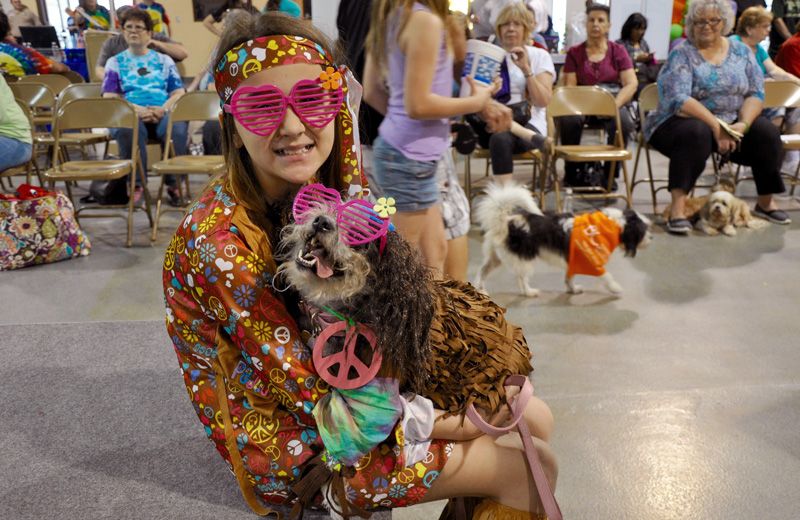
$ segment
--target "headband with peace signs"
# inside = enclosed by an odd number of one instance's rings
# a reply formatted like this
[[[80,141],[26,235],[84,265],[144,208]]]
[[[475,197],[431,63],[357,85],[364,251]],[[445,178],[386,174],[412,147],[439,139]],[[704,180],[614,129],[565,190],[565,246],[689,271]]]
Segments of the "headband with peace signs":
[[[228,104],[236,90],[243,81],[252,75],[276,66],[295,64],[315,64],[321,67],[320,80],[324,82],[340,82],[345,102],[341,104],[336,120],[343,159],[341,177],[345,185],[349,185],[348,196],[360,196],[367,183],[361,174],[361,162],[357,110],[360,104],[362,88],[347,67],[337,67],[330,53],[318,43],[304,37],[289,35],[271,35],[252,39],[238,45],[227,51],[214,70],[215,87],[221,100],[221,105]]]

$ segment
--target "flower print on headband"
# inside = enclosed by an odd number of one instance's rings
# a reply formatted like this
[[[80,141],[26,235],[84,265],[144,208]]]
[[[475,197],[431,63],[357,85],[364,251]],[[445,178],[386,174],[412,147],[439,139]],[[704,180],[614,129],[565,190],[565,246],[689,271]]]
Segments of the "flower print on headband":
[[[234,93],[241,82],[256,73],[276,66],[301,63],[321,65],[327,69],[333,69],[329,74],[341,76],[336,69],[332,56],[319,44],[303,37],[286,35],[273,35],[256,38],[243,43],[227,51],[216,67],[214,76],[216,89],[223,103],[228,103]]]

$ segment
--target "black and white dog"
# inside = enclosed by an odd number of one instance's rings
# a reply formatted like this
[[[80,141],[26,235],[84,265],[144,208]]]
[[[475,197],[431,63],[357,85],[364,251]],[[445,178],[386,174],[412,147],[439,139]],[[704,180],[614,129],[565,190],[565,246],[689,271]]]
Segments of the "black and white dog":
[[[483,247],[484,259],[473,285],[485,293],[484,282],[489,273],[502,264],[508,265],[516,275],[521,293],[529,297],[537,296],[539,291],[529,285],[528,279],[533,273],[535,260],[540,259],[567,270],[565,280],[568,293],[580,293],[583,289],[572,281],[575,274],[587,274],[601,277],[607,289],[614,294],[622,294],[622,288],[604,267],[610,255],[617,246],[622,246],[626,256],[635,256],[638,249],[646,247],[652,239],[649,219],[635,211],[610,208],[582,215],[543,213],[536,204],[530,192],[521,186],[492,184],[488,187],[486,195],[476,203],[474,214],[484,234]]]

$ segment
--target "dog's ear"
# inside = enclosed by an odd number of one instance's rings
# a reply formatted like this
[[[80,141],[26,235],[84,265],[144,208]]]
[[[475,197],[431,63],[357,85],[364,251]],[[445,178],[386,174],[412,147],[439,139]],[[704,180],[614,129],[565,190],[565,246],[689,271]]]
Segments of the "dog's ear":
[[[625,256],[635,257],[637,253],[637,248],[647,234],[648,228],[647,223],[644,222],[634,210],[627,209],[622,213],[625,219],[625,223],[620,235],[620,240],[625,251]]]
[[[428,357],[428,338],[435,307],[431,272],[423,263],[419,253],[395,232],[389,232],[384,250],[380,254],[377,241],[369,246],[368,254],[371,270],[367,283],[368,291],[357,298],[353,306],[367,316],[378,338],[378,344],[385,361],[389,363],[404,387],[410,389],[421,389],[426,377],[425,363]]]

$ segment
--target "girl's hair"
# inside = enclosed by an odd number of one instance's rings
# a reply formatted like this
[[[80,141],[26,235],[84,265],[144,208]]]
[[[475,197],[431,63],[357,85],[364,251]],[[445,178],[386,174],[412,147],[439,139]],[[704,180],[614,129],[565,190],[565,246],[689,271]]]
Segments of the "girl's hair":
[[[496,35],[500,37],[500,27],[510,22],[515,21],[522,24],[524,28],[523,40],[527,42],[531,35],[535,26],[535,21],[533,13],[527,7],[524,3],[513,2],[501,10],[497,18],[494,26]]]
[[[764,23],[771,23],[773,19],[773,14],[760,6],[754,6],[746,9],[742,12],[736,26],[736,32],[739,36],[744,37],[748,36],[747,30]]]
[[[630,41],[632,30],[640,28],[646,31],[648,23],[646,17],[642,14],[637,12],[630,15],[622,26],[621,33],[621,39],[623,40]]]
[[[734,19],[732,9],[728,0],[694,0],[688,6],[684,24],[686,38],[692,43],[694,43],[694,23],[700,12],[707,10],[716,10],[723,20],[723,26],[721,34],[725,35],[729,34],[733,27]]]
[[[269,12],[261,15],[247,16],[239,16],[226,22],[224,32],[220,40],[214,62],[215,67],[230,49],[249,40],[269,35],[290,35],[303,37],[318,43],[332,55],[336,64],[341,63],[341,54],[324,34],[307,21]],[[222,134],[223,154],[228,165],[227,185],[234,197],[249,213],[254,222],[269,230],[273,227],[267,216],[270,212],[270,207],[264,196],[249,155],[244,146],[236,147],[234,139],[236,129],[233,116],[223,111],[222,122]],[[333,123],[337,129],[331,153],[321,167],[318,176],[318,182],[341,191],[346,187],[342,177],[343,159],[340,134],[338,130],[341,126],[340,114]]]
[[[449,5],[448,0],[378,0],[373,3],[371,15],[370,29],[365,43],[367,51],[372,57],[379,72],[385,77],[387,68],[386,63],[386,36],[388,29],[388,19],[395,10],[402,7],[403,11],[396,34],[400,35],[411,14],[413,5],[417,2],[427,7],[445,23],[448,15]],[[450,47],[446,29],[444,32],[448,48]]]

